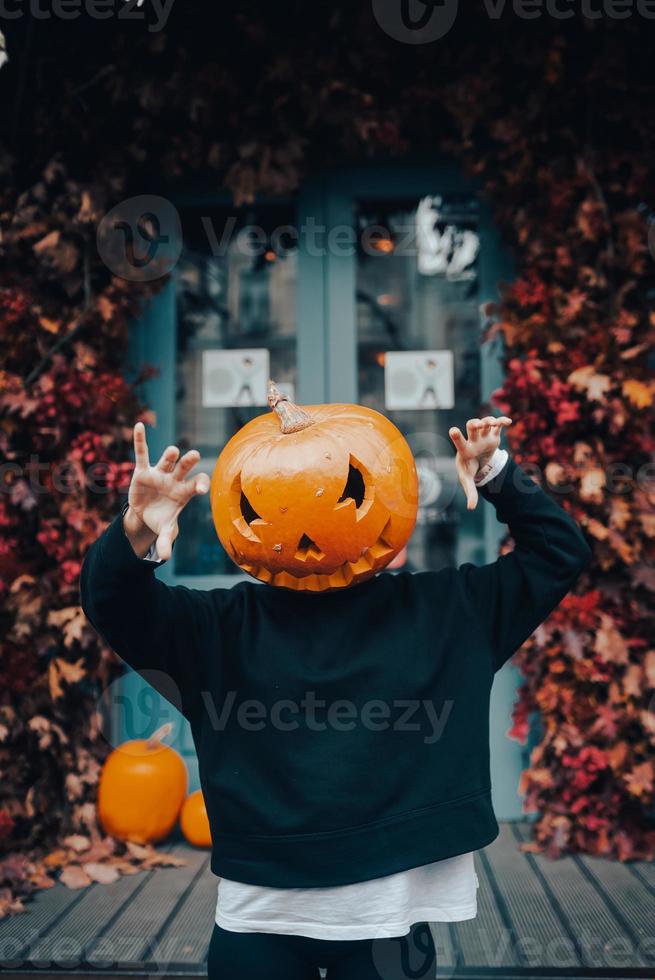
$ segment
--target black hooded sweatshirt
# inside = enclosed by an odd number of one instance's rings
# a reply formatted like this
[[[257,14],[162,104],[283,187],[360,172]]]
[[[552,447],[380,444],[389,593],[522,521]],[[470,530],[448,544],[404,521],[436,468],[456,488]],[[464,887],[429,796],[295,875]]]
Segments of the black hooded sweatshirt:
[[[428,572],[383,574],[350,588],[326,593],[301,592],[249,582],[207,591],[165,585],[154,576],[154,565],[138,558],[128,542],[120,513],[89,551],[82,569],[81,598],[87,618],[116,652],[179,709],[190,722],[212,834],[212,869],[216,875],[250,884],[277,887],[338,886],[384,876],[486,846],[499,834],[491,801],[489,754],[489,702],[493,676],[567,594],[592,556],[577,523],[510,457],[499,474],[478,490],[513,534],[514,550],[485,565],[464,564]]]

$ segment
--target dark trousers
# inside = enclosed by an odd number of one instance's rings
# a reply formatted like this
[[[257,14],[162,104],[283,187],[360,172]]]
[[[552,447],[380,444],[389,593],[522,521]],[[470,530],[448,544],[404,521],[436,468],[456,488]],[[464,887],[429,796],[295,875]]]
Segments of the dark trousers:
[[[327,968],[327,980],[425,980],[436,977],[436,953],[431,933],[426,922],[413,925],[409,934],[401,937],[359,940],[331,940],[261,932],[242,933],[225,930],[215,924],[209,948],[208,965],[208,980],[319,980],[319,968]]]

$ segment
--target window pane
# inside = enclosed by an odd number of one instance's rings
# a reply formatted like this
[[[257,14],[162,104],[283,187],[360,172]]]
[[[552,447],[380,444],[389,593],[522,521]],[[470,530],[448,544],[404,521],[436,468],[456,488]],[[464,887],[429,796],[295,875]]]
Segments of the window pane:
[[[276,206],[245,215],[225,212],[187,212],[183,217],[185,247],[177,269],[177,326],[176,419],[177,439],[181,449],[197,448],[203,458],[196,470],[212,473],[218,455],[227,441],[248,421],[266,410],[261,379],[269,373],[282,387],[295,385],[296,288],[297,260],[296,250],[278,230],[293,223],[296,214]],[[241,574],[221,546],[213,526],[208,495],[191,501],[179,519],[181,532],[174,551],[176,575]],[[218,352],[235,351],[234,355],[216,357]],[[268,365],[261,371],[262,357],[268,357]]]
[[[477,261],[479,244],[477,202],[473,199],[433,197],[418,199],[359,203],[357,210],[359,230],[356,288],[357,294],[358,376],[360,402],[389,416],[408,439],[417,460],[420,482],[420,501],[417,525],[408,546],[405,565],[408,570],[434,569],[458,562],[457,551],[464,538],[481,543],[483,527],[482,507],[469,513],[456,477],[453,446],[447,431],[454,424],[464,431],[467,419],[480,414],[479,357],[479,311]],[[394,357],[395,352],[406,352],[403,358]],[[422,351],[435,352],[428,357]]]

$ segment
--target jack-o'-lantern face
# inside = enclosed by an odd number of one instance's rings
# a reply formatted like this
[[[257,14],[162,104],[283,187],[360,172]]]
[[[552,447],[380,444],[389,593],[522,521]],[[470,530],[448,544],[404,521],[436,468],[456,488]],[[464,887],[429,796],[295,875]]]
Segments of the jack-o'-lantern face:
[[[414,460],[408,444],[397,428],[382,414],[361,406],[345,404],[309,406],[304,409],[294,405],[270,383],[269,402],[274,411],[251,420],[226,445],[218,459],[212,479],[211,504],[216,530],[224,548],[241,568],[266,583],[298,590],[322,591],[346,587],[367,579],[387,565],[406,543],[415,525],[418,501],[418,482]]]

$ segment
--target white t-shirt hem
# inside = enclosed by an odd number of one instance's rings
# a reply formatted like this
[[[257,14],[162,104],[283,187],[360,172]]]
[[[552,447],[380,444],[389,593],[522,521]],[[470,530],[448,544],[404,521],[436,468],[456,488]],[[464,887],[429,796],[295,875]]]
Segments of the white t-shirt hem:
[[[342,940],[353,940],[397,937],[409,934],[412,925],[418,922],[450,922],[470,920],[477,916],[477,904],[475,904],[454,909],[435,908],[415,909],[409,917],[400,922],[386,922],[382,924],[340,925],[330,925],[294,922],[243,920],[218,912],[215,919],[218,926],[229,931],[240,932],[259,932],[303,936],[308,938]]]

